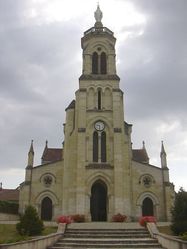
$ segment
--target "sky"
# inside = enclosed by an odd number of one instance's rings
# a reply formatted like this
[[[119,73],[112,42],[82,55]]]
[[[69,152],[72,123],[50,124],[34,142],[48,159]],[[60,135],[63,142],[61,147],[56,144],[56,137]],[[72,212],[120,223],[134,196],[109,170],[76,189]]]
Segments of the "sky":
[[[49,147],[61,148],[63,140],[63,124],[65,120],[65,109],[75,96],[75,92],[78,88],[78,79],[82,72],[82,54],[80,40],[86,30],[95,24],[94,13],[98,1],[85,0],[0,0],[0,138],[0,180],[3,184],[3,188],[15,188],[24,181],[25,169],[27,162],[27,155],[32,138],[34,140],[35,164],[39,166],[46,139]],[[114,32],[117,39],[116,48],[117,73],[121,78],[120,87],[124,93],[125,122],[133,124],[132,139],[134,149],[141,148],[144,140],[151,164],[160,166],[160,157],[161,141],[164,141],[170,175],[170,181],[174,183],[176,191],[182,186],[187,191],[187,53],[187,17],[186,13],[187,7],[187,0],[100,0],[99,2],[103,15],[102,24]]]

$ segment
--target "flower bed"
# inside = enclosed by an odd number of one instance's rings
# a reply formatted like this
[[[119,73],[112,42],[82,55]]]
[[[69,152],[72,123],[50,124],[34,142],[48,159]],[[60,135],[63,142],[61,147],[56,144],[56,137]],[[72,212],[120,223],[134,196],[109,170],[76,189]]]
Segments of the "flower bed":
[[[123,215],[119,213],[115,215],[113,215],[112,220],[114,222],[125,222],[127,218],[127,216],[125,215]]]
[[[72,221],[71,216],[60,216],[59,218],[58,216],[57,223],[61,223],[70,224]]]
[[[146,224],[149,222],[156,223],[156,218],[153,216],[142,216],[141,218],[140,216],[139,223],[140,225],[144,227],[146,227]]]

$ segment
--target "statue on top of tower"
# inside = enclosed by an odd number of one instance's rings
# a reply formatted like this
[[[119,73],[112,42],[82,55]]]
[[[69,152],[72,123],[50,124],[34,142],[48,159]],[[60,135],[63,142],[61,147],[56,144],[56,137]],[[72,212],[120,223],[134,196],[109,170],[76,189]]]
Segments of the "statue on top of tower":
[[[101,20],[103,16],[102,11],[100,9],[99,4],[98,2],[97,9],[94,13],[94,16],[96,20],[96,22],[101,22]]]

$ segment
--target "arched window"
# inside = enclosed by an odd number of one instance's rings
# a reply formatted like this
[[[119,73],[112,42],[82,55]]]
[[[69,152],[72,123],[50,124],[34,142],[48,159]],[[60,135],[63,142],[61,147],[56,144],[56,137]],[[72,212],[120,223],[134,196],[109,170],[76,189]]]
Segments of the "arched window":
[[[101,162],[106,162],[106,133],[104,130],[101,134]]]
[[[106,54],[103,52],[102,51],[100,58],[100,73],[102,74],[106,74],[107,72],[107,67],[106,58]]]
[[[93,162],[98,162],[98,133],[95,131],[93,134]]]
[[[98,74],[98,55],[95,51],[92,56],[92,73],[94,74]]]
[[[52,201],[49,197],[45,197],[42,201],[41,206],[41,219],[43,220],[50,221],[52,218]]]
[[[98,93],[98,110],[101,110],[101,90],[99,88]]]

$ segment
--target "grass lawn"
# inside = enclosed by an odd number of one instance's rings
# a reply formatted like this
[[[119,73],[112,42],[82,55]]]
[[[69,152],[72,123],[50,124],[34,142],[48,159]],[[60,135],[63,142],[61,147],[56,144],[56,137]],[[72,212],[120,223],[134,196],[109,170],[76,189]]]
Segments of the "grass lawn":
[[[25,240],[32,239],[33,237],[26,236],[22,236],[18,234],[16,229],[16,225],[10,224],[0,224],[0,244],[5,243],[11,243],[20,241]],[[57,231],[57,227],[45,227],[44,232],[43,230],[42,235],[47,235],[51,233],[55,233]]]

